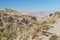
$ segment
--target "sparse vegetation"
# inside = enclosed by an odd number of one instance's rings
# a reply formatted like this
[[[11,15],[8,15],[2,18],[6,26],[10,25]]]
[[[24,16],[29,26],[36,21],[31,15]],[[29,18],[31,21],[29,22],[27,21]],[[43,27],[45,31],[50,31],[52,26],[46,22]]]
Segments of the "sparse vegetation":
[[[57,40],[58,38],[58,36],[56,35],[52,35],[49,40]]]
[[[52,16],[53,14],[52,13],[48,16]]]
[[[13,10],[7,9],[5,10],[0,11],[0,40],[42,40],[43,36],[42,38],[42,35],[47,37],[52,34],[48,32],[47,31],[51,28],[50,24],[54,24],[56,21],[56,20],[50,17],[51,18],[44,18],[43,20],[39,21],[38,22],[37,17],[29,15],[22,15],[24,14],[16,15],[18,14],[19,13]],[[58,40],[56,38],[58,37],[56,35],[52,35],[49,40]],[[60,14],[58,12],[56,13],[55,14],[51,14],[48,16],[52,16],[57,14],[58,13],[59,16]],[[12,13],[13,11],[13,15],[9,13]],[[3,12],[2,13],[2,11],[3,11]],[[45,19],[47,20],[44,20]],[[17,14],[16,14],[16,13],[17,13]]]

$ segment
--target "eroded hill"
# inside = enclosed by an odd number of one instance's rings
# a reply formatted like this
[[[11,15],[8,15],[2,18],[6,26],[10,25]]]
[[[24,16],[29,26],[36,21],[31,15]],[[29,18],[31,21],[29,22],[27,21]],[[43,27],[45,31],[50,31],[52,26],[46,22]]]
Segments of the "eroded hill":
[[[5,8],[6,9],[0,9],[0,40],[53,40],[57,40],[57,37],[59,40],[59,37],[55,34],[52,32],[53,33],[49,32],[48,32],[50,28],[51,28],[55,27],[53,26],[56,22],[57,24],[57,21],[60,17],[60,13],[59,12],[53,13],[55,14],[50,14],[45,17],[42,18],[42,20],[38,21],[36,16],[28,15],[24,15],[21,13],[17,12],[17,11]],[[45,38],[46,39],[44,39],[44,38]]]

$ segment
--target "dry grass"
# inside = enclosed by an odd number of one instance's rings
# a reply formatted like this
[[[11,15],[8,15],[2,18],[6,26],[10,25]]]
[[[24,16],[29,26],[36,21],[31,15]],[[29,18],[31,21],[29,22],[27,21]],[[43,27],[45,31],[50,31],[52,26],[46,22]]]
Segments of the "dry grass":
[[[3,10],[4,12],[3,13],[1,11],[0,14],[1,16],[0,17],[1,17],[1,20],[0,21],[2,20],[2,22],[4,24],[0,25],[1,28],[0,28],[0,40],[42,40],[43,36],[49,36],[49,32],[47,32],[50,29],[50,24],[54,24],[56,22],[56,20],[50,17],[50,18],[47,18],[47,19],[45,18],[44,19],[46,19],[46,20],[41,20],[41,21],[38,21],[37,18],[35,16],[31,16],[31,15],[22,15],[22,14],[18,15],[16,13],[19,13],[15,11],[12,11],[10,9]],[[54,36],[51,37],[50,40],[55,40],[56,37]],[[9,17],[12,17],[13,18],[13,22],[12,19],[11,20],[8,20]],[[3,14],[5,14],[6,12],[7,16],[6,15],[5,16]],[[4,22],[4,19],[8,21]],[[52,16],[52,14],[49,15]],[[7,25],[10,25],[10,26],[7,26]],[[12,14],[9,14],[12,13]],[[48,35],[45,35],[48,34]],[[11,21],[9,22],[9,21]],[[10,11],[9,10],[10,10]],[[3,30],[2,30],[3,29]]]

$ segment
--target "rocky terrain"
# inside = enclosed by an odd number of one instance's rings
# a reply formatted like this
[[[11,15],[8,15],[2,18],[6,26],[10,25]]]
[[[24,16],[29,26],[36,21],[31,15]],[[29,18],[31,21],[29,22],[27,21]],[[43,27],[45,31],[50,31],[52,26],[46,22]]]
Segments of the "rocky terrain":
[[[59,26],[60,22],[60,12],[51,13],[51,14],[43,16],[43,17],[39,15],[40,16],[36,15],[33,15],[29,14],[31,15],[26,15],[21,13],[14,10],[9,9],[5,8],[4,9],[0,9],[0,40],[60,40],[60,24]],[[40,21],[40,19],[41,19],[41,20]]]

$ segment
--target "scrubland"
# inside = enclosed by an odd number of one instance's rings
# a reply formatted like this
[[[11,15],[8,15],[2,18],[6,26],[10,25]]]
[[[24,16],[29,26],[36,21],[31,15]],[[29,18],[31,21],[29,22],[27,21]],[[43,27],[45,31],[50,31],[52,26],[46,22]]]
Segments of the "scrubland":
[[[60,20],[60,12],[58,12],[52,13],[44,17],[43,16],[41,21],[40,19],[38,22],[38,18],[36,16],[32,15],[25,15],[24,13],[24,15],[21,13],[14,10],[9,9],[5,8],[6,9],[0,9],[0,40],[60,40],[60,36],[59,36],[54,33],[50,31],[48,31],[52,28],[54,28],[54,23],[55,25],[60,21],[59,18]],[[39,20],[41,17],[39,15]],[[58,27],[57,25],[56,27]],[[38,16],[38,15],[37,14],[37,16]],[[58,32],[59,32],[59,31],[58,30]],[[58,21],[58,20],[59,20],[59,21]]]

